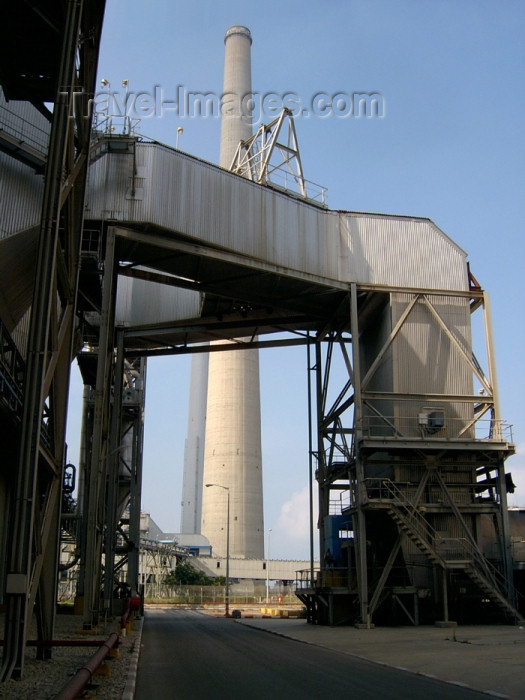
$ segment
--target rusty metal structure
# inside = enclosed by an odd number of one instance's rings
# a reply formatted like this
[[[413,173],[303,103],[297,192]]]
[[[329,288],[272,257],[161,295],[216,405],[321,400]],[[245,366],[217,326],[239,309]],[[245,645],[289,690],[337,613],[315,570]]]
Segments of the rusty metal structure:
[[[312,621],[329,624],[353,622],[367,627],[400,614],[413,623],[495,618],[522,619],[514,588],[506,493],[511,484],[503,463],[514,448],[499,408],[488,297],[470,272],[465,253],[428,219],[330,211],[325,205],[230,172],[158,143],[149,143],[130,133],[90,133],[89,100],[93,96],[104,3],[73,0],[48,4],[35,1],[8,6],[0,78],[6,101],[1,103],[0,153],[4,193],[0,246],[1,386],[0,547],[0,597],[7,610],[2,680],[21,676],[28,628],[35,611],[40,641],[52,639],[61,528],[75,541],[82,574],[77,603],[88,629],[113,605],[114,572],[126,564],[130,590],[137,588],[143,414],[147,356],[302,345],[309,349],[312,478],[318,481],[322,570],[305,572],[297,588]],[[70,365],[77,356],[85,384],[82,451],[76,507],[68,499],[72,478],[64,445]],[[485,350],[476,353],[472,317],[482,314]],[[203,346],[217,338],[234,342]]]

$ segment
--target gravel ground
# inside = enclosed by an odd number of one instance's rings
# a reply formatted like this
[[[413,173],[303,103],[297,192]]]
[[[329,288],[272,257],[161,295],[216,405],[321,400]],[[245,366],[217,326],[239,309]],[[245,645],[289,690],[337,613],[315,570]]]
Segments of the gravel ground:
[[[97,651],[97,647],[54,647],[51,660],[36,661],[36,651],[34,647],[27,647],[22,681],[11,681],[0,684],[0,698],[19,700],[51,700],[71,679],[75,674]],[[140,637],[141,621],[136,620],[129,635],[120,637],[118,659],[109,659],[105,661],[111,675],[98,675],[93,677],[89,692],[83,697],[94,697],[106,700],[116,700],[133,697],[126,688],[130,667],[136,655]],[[82,631],[82,617],[70,615],[57,615],[54,639],[94,639],[104,642],[118,627],[117,620],[102,626],[88,634]],[[3,613],[0,617],[0,634],[3,639],[4,617]],[[36,628],[31,630],[30,639],[36,639]]]

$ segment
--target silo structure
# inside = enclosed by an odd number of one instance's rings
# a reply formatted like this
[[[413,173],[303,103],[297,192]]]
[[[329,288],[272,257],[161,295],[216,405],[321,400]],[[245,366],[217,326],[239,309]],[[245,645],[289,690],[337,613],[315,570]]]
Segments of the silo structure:
[[[228,521],[226,488],[230,499],[230,555],[244,558],[262,558],[264,554],[264,542],[260,413],[259,368],[258,350],[243,350],[215,352],[210,353],[209,365],[204,460],[204,484],[215,484],[224,488],[211,487],[203,489],[201,533],[208,538],[215,554],[225,556]],[[229,169],[239,141],[249,138],[252,132],[250,111],[251,85],[251,34],[246,27],[236,25],[229,28],[225,36],[225,58],[220,158],[220,166]]]

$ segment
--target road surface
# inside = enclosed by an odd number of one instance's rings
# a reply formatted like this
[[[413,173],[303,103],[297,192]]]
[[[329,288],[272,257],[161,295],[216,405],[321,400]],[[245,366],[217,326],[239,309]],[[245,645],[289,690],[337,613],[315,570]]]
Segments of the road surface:
[[[290,700],[349,698],[356,700],[404,700],[408,698],[427,700],[487,700],[487,695],[464,688],[379,665],[339,652],[299,642],[239,624],[232,619],[216,618],[197,611],[163,609],[146,611],[136,685],[135,700],[199,700],[206,697],[215,700],[268,700],[283,698]]]

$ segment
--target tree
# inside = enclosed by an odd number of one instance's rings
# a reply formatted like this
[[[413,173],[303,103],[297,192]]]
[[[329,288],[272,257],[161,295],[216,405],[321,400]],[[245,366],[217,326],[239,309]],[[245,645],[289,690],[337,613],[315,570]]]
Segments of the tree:
[[[188,585],[198,585],[205,586],[216,585],[218,584],[217,579],[207,576],[202,572],[196,569],[189,562],[184,562],[177,565],[176,569],[171,571],[164,579],[164,584],[169,586]]]

